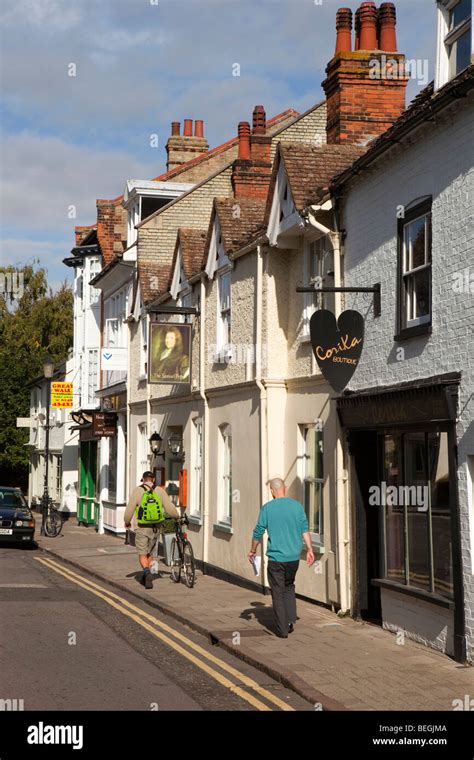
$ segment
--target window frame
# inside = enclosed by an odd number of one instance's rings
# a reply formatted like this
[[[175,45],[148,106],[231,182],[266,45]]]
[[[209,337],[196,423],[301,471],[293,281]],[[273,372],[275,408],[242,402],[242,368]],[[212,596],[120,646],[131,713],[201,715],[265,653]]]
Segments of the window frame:
[[[197,519],[202,519],[203,495],[203,479],[204,445],[204,423],[202,417],[197,417],[192,420],[191,462],[191,487],[189,511],[189,515]],[[193,506],[197,504],[197,509]]]
[[[318,426],[317,422],[311,423],[303,423],[299,425],[300,472],[301,488],[301,500],[308,520],[309,530],[313,546],[324,547],[324,492],[325,474],[324,451],[324,426]],[[320,438],[322,445],[322,476],[318,478],[306,475],[306,464],[308,456],[307,451],[307,441],[306,436],[309,431],[315,431],[320,433]],[[309,509],[306,504],[306,483],[319,486],[320,503],[319,514],[319,531],[312,530],[308,515]]]
[[[218,354],[229,350],[231,346],[231,334],[232,324],[231,320],[232,308],[231,284],[232,286],[231,268],[227,266],[218,270],[217,277],[217,325],[216,346]],[[225,278],[228,282],[228,306],[225,308],[222,307],[222,284]]]
[[[334,286],[334,269],[325,272],[326,257],[335,254],[331,249],[331,245],[327,240],[326,235],[313,239],[304,238],[304,282],[305,286],[323,287],[325,284],[329,286]],[[312,315],[316,310],[328,308],[331,306],[328,302],[328,294],[316,292],[314,293],[304,293],[302,324],[300,336],[300,340],[307,341],[310,339],[309,323]],[[312,260],[313,256],[317,256],[318,264],[318,274],[314,276],[311,272],[312,268]],[[315,245],[320,246],[320,250],[316,253],[312,250]],[[328,277],[331,281],[328,284]]]
[[[232,514],[232,430],[230,425],[226,423],[219,426],[219,461],[218,465],[219,469],[218,488],[218,524],[231,528],[233,515]],[[225,471],[228,464],[228,472]],[[226,493],[228,501],[225,501]]]
[[[433,247],[432,222],[432,198],[430,197],[418,203],[414,203],[406,209],[404,217],[399,219],[397,225],[397,277],[396,334],[393,339],[398,341],[422,335],[428,335],[432,333],[433,303],[432,275],[433,261],[432,255]],[[407,302],[404,283],[408,277],[413,278],[418,271],[429,270],[429,314],[409,320],[407,314]],[[428,235],[425,241],[425,264],[405,272],[405,260],[406,256],[405,239],[405,229],[415,221],[427,216],[428,224]]]

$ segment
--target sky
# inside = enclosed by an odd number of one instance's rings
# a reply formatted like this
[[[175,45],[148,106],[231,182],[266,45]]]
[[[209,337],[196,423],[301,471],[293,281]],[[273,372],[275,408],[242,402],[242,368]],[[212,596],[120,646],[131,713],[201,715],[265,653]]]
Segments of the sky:
[[[336,9],[343,6],[355,11],[360,3],[347,0],[0,0],[0,266],[20,266],[36,259],[47,269],[50,286],[56,289],[62,281],[71,279],[71,272],[61,263],[74,245],[74,226],[96,222],[95,199],[120,196],[128,178],[151,179],[165,170],[170,123],[188,118],[204,120],[204,134],[212,147],[236,135],[239,120],[250,121],[254,104],[264,104],[268,118],[289,108],[302,112],[325,97],[321,88],[325,67],[334,53]],[[407,101],[433,79],[436,32],[436,5],[434,0],[396,0],[398,49],[411,59],[426,62],[427,70],[409,81]],[[241,76],[233,76],[238,62]]]

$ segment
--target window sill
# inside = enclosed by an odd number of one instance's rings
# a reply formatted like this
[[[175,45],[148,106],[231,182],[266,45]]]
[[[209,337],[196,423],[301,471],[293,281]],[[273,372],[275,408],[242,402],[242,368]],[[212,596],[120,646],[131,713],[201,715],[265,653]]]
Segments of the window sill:
[[[145,374],[143,374],[138,376],[138,382],[143,382],[147,380],[147,375]]]
[[[312,539],[312,546],[315,553],[321,554],[325,554],[325,550],[324,543],[321,541],[317,539]]]
[[[188,518],[190,524],[198,526],[202,526],[202,518],[195,515],[190,514],[189,513]]]
[[[401,329],[394,337],[394,340],[398,342],[412,338],[422,336],[428,336],[432,334],[432,325],[430,322],[425,324],[417,325],[415,326]]]
[[[386,579],[372,579],[371,584],[378,587],[397,592],[422,600],[447,609],[454,609],[454,600],[441,596],[435,593],[428,592],[414,587],[408,586]]]
[[[213,526],[213,530],[233,535],[233,530],[232,526],[227,524],[221,523],[215,523]]]
[[[301,334],[298,339],[300,343],[309,343],[311,339],[310,334],[308,333],[303,333],[305,334]]]

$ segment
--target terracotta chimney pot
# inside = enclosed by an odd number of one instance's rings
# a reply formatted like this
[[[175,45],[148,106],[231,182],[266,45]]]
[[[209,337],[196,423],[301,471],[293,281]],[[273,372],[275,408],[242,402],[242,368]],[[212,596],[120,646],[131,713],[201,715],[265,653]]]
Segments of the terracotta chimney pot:
[[[352,12],[350,8],[341,8],[337,11],[336,18],[336,45],[335,52],[336,56],[340,52],[347,52],[352,50],[352,43],[351,39],[352,27]]]
[[[377,50],[377,10],[374,2],[363,2],[359,8],[360,16],[360,50]]]
[[[250,123],[243,121],[238,124],[238,159],[245,160],[250,160]]]
[[[184,119],[184,126],[183,135],[187,137],[192,136],[192,132],[193,120],[191,119]]]
[[[397,52],[396,29],[396,11],[395,6],[392,2],[381,3],[378,14],[379,28],[379,32],[380,36],[379,41],[379,49],[384,51]]]

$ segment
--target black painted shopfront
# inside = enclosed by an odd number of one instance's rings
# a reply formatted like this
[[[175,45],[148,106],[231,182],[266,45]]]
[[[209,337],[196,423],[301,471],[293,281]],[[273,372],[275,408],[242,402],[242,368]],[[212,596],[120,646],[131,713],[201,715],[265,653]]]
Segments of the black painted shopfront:
[[[460,661],[465,660],[464,600],[462,582],[459,513],[457,486],[456,412],[460,374],[451,373],[409,383],[346,393],[336,400],[340,421],[347,434],[349,452],[352,458],[353,494],[355,505],[354,525],[356,564],[356,609],[362,618],[382,623],[381,593],[384,589],[414,598],[451,611],[453,618],[453,655]]]

